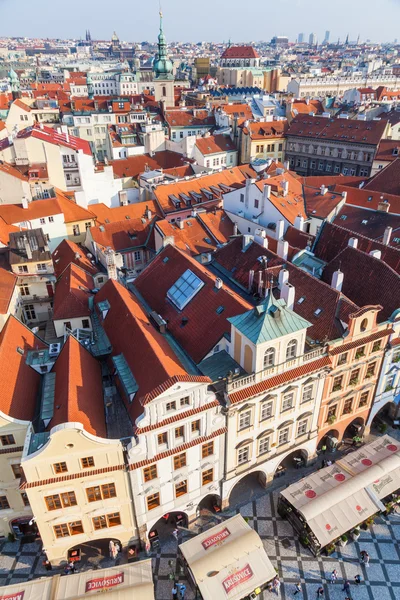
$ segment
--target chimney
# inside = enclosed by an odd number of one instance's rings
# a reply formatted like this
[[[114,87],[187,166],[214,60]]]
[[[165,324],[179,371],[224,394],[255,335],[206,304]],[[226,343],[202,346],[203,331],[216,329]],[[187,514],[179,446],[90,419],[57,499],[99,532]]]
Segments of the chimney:
[[[295,220],[294,227],[301,231],[303,231],[304,223],[304,218],[303,216],[299,214],[296,218]]]
[[[385,229],[383,237],[383,244],[387,246],[388,245],[390,244],[390,241],[392,233],[392,227],[388,226]]]
[[[258,294],[261,298],[262,295],[263,285],[262,275],[262,271],[259,271],[258,274]]]
[[[288,194],[289,190],[289,182],[285,180],[285,181],[282,182],[283,195],[285,198]]]
[[[290,164],[288,160],[284,162],[284,167],[286,171],[289,171],[290,169]]]
[[[234,222],[233,229],[233,235],[236,236],[238,235],[238,227],[237,222]]]
[[[151,220],[152,216],[152,212],[148,207],[146,210],[146,216],[148,220]]]
[[[261,245],[263,248],[268,249],[268,240],[266,237],[266,232],[263,230],[257,229],[254,237],[254,241]]]
[[[249,273],[249,279],[248,288],[249,292],[251,292],[254,280],[254,270],[250,270]]]
[[[320,190],[321,195],[323,196],[328,192],[328,188],[324,185],[321,185]]]
[[[342,195],[342,197],[346,202],[347,198],[347,191],[343,191],[341,195]]]
[[[358,239],[356,238],[350,238],[348,241],[348,246],[349,246],[356,249],[358,246]]]
[[[278,241],[279,240],[282,238],[283,238],[284,232],[284,228],[285,224],[284,220],[280,219],[276,224],[275,237]]]
[[[40,129],[43,130],[44,129],[44,125],[41,121],[40,125]]]
[[[377,259],[381,259],[381,252],[382,251],[374,249],[376,250],[372,250],[368,253],[372,256]]]
[[[110,279],[117,280],[118,278],[117,272],[117,268],[115,252],[111,247],[107,247],[106,252],[105,250],[106,259],[106,263],[108,278]]]
[[[378,211],[380,211],[388,213],[390,208],[390,204],[387,200],[383,200],[378,203]]]
[[[279,284],[279,288],[282,289],[282,286],[288,282],[289,276],[289,272],[288,270],[283,268],[283,269],[280,270],[278,278]]]
[[[293,310],[295,298],[295,287],[289,283],[287,281],[283,286],[282,284],[280,297],[285,300],[287,308],[291,310]]]
[[[178,224],[179,228],[183,230],[184,228],[184,222],[182,219],[178,221]]]
[[[70,137],[68,132],[67,131],[65,135],[66,137],[66,142],[69,143],[70,141]]]
[[[32,252],[27,236],[25,235],[23,239],[24,241],[25,250],[27,258],[30,260],[32,259]]]
[[[251,242],[252,241],[252,237],[249,235],[243,235],[242,242],[242,251],[245,251],[247,247]]]
[[[197,217],[197,213],[196,209],[192,209],[191,213],[191,217],[194,218],[196,218]]]
[[[222,288],[223,287],[223,283],[222,279],[218,278],[216,278],[215,283],[215,288],[218,290]]]
[[[278,239],[277,250],[277,255],[284,260],[287,260],[288,254],[289,246],[288,242],[282,239]]]
[[[334,272],[332,276],[331,287],[335,289],[340,292],[341,292],[343,284],[344,276],[344,274],[338,268],[338,270]]]
[[[267,184],[265,184],[263,190],[263,201],[267,200],[270,198],[271,190],[271,186]]]
[[[27,209],[29,205],[29,201],[27,197],[23,196],[25,197],[22,197],[22,205],[23,209]]]

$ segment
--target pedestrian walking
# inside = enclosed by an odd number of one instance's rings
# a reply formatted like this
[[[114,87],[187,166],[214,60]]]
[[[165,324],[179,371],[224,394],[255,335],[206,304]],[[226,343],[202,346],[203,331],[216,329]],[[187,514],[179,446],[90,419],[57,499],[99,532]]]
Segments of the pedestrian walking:
[[[344,591],[347,593],[345,594],[350,594],[350,582],[347,580],[346,580],[342,589],[342,591]]]
[[[369,567],[370,557],[367,551],[366,553],[365,551],[364,555],[363,560],[365,566],[368,567]]]
[[[318,599],[324,596],[324,590],[322,586],[320,586],[317,590],[317,597],[316,595],[317,599]]]
[[[172,534],[178,542],[178,530],[179,529],[175,528],[172,533]]]
[[[358,585],[361,583],[361,576],[358,574],[357,574],[354,579],[355,584]]]
[[[178,598],[178,588],[175,582],[174,585],[172,589],[172,598],[173,600],[177,600]]]
[[[114,554],[115,548],[113,540],[110,540],[109,545],[109,552],[110,558],[114,558]]]
[[[323,454],[325,454],[327,450],[327,446],[324,444],[321,449]]]
[[[179,586],[180,600],[185,600],[186,586],[187,585],[181,584]]]
[[[337,571],[338,570],[334,569],[331,574],[331,584],[332,584],[336,583],[338,575]]]
[[[273,588],[277,595],[279,595],[279,594],[281,583],[279,579],[278,575],[276,575],[273,581]]]
[[[295,583],[295,588],[294,595],[298,595],[297,594],[302,592],[301,584],[299,581],[296,585]]]
[[[68,567],[69,565],[70,573],[73,574],[75,573],[75,563],[72,561],[70,561]]]

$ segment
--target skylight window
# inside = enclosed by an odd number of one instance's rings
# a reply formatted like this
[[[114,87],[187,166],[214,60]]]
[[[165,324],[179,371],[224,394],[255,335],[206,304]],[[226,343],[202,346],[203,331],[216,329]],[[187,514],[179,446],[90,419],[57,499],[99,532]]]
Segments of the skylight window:
[[[225,307],[221,305],[222,306],[220,306],[216,309],[216,313],[219,314],[220,314],[224,311]]]
[[[368,220],[362,220],[362,224],[366,225],[368,222]]]
[[[318,316],[322,313],[322,309],[321,308],[317,308],[314,312],[315,317],[316,316]]]
[[[304,302],[305,298],[306,297],[301,296],[303,297],[299,298],[298,302],[296,303],[301,304]]]
[[[347,218],[347,216],[345,215],[341,215],[340,219],[342,220],[346,220]]]
[[[187,269],[171,288],[167,291],[167,296],[175,305],[181,311],[199,291],[204,286],[204,282],[199,279],[190,269]]]

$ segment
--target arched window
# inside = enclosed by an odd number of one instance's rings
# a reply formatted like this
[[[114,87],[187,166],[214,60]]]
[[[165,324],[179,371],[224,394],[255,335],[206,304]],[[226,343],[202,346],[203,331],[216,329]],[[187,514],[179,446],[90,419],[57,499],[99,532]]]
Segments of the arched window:
[[[361,323],[361,328],[360,326],[361,331],[365,331],[366,330],[368,325],[368,321],[367,319],[363,319]]]
[[[297,340],[291,340],[288,344],[286,352],[286,360],[290,360],[296,357],[297,347]]]
[[[275,361],[275,349],[273,348],[269,348],[265,351],[264,355],[263,364],[264,369],[265,369],[274,365]]]

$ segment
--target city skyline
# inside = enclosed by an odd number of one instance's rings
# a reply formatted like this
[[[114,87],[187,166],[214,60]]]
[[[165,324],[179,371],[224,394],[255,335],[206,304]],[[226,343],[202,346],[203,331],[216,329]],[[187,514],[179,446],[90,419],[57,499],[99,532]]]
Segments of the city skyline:
[[[235,7],[240,11],[241,5],[235,0],[231,3],[229,17],[224,11],[224,6],[205,0],[200,14],[196,14],[196,29],[193,28],[193,14],[187,10],[183,0],[168,0],[163,3],[165,33],[169,41],[195,42],[204,41],[211,42],[231,40],[235,42],[256,41],[268,41],[275,35],[287,35],[292,42],[297,39],[299,32],[304,32],[306,41],[311,33],[315,33],[319,42],[323,41],[326,29],[331,32],[330,40],[345,39],[348,34],[350,40],[356,40],[359,34],[361,40],[370,39],[377,42],[388,42],[398,37],[396,24],[400,16],[400,0],[382,0],[379,13],[370,16],[376,5],[370,0],[356,0],[350,5],[344,0],[337,0],[334,14],[309,13],[302,0],[280,0],[272,6],[260,6],[257,12],[257,19],[234,19]],[[135,7],[128,11],[124,20],[108,17],[109,4],[104,0],[87,0],[84,5],[76,0],[71,0],[68,6],[69,10],[60,21],[59,15],[45,12],[48,7],[46,0],[37,0],[33,15],[29,10],[28,0],[20,0],[18,20],[15,19],[15,3],[11,0],[0,0],[3,16],[0,36],[75,39],[83,38],[86,29],[90,29],[93,39],[110,39],[113,31],[117,32],[121,40],[140,42],[145,40],[156,41],[158,4],[155,0],[149,5]],[[39,19],[35,16],[44,14],[46,18]],[[392,12],[391,19],[387,19],[388,11]],[[346,26],[342,26],[345,17]],[[75,18],[78,10],[79,19]],[[282,19],[283,14],[289,18]]]

